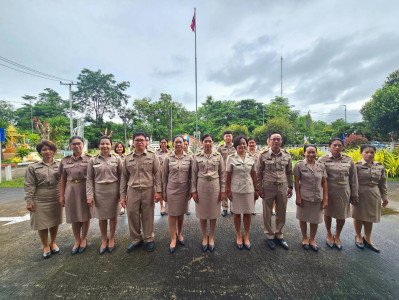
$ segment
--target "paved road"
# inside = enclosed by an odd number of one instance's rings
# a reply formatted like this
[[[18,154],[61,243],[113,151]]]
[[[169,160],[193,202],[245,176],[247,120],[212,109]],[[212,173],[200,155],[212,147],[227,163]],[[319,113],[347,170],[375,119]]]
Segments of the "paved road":
[[[201,235],[198,221],[194,215],[186,217],[184,228],[186,247],[180,246],[172,256],[168,251],[169,239],[167,218],[159,216],[159,206],[156,207],[155,229],[156,251],[148,254],[144,247],[128,255],[125,250],[129,243],[126,217],[120,217],[116,235],[116,250],[111,254],[97,255],[101,240],[97,220],[93,219],[89,233],[88,249],[82,254],[71,257],[70,252],[73,242],[70,225],[64,223],[60,228],[58,243],[62,252],[48,260],[41,259],[41,247],[37,233],[30,230],[29,221],[0,227],[1,260],[0,265],[0,299],[45,299],[52,298],[77,299],[96,299],[111,298],[132,299],[138,297],[142,299],[244,299],[397,299],[399,294],[399,215],[382,216],[382,222],[374,226],[374,240],[381,250],[380,254],[358,249],[354,246],[354,232],[351,219],[348,219],[342,235],[343,251],[332,250],[325,246],[325,225],[320,226],[316,241],[321,247],[320,253],[302,250],[300,229],[295,216],[294,200],[289,201],[285,238],[291,247],[288,251],[278,248],[274,251],[267,248],[263,232],[261,215],[254,216],[250,236],[253,249],[249,251],[235,248],[235,233],[231,215],[218,221],[215,240],[216,248],[214,253],[200,251]],[[25,214],[22,189],[4,189],[0,190],[0,217]],[[396,206],[398,202],[399,182],[390,183],[390,197]],[[259,200],[256,206],[258,212],[263,211]]]

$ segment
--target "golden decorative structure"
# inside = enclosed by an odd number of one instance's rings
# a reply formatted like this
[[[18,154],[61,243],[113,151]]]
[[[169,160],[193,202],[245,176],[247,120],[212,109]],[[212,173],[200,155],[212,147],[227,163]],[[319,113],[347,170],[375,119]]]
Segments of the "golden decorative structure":
[[[19,137],[22,137],[23,139],[23,143],[22,147],[26,147],[25,136],[25,134],[18,134],[16,128],[15,130],[14,126],[10,125],[6,130],[6,142],[7,140],[6,148],[4,151],[4,153],[16,153],[18,147],[17,146],[17,141]]]

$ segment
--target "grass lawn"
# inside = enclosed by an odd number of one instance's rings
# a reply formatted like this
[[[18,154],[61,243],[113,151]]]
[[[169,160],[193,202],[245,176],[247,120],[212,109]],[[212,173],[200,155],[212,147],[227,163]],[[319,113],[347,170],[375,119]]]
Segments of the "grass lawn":
[[[24,177],[21,177],[14,179],[10,181],[2,181],[1,185],[0,183],[0,188],[9,188],[24,187]]]
[[[399,181],[399,177],[394,177],[396,178],[387,178],[387,181]]]

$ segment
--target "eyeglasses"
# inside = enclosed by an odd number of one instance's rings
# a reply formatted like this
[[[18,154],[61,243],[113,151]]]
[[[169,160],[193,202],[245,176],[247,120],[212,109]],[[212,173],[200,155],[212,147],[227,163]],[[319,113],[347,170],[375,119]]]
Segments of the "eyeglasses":
[[[72,146],[77,146],[82,145],[82,142],[79,142],[75,143],[71,143]]]
[[[167,144],[167,142],[159,142],[162,144]]]
[[[281,138],[272,138],[274,139],[269,139],[272,141],[281,141]]]
[[[146,140],[142,139],[135,139],[134,142],[141,143],[142,143]]]

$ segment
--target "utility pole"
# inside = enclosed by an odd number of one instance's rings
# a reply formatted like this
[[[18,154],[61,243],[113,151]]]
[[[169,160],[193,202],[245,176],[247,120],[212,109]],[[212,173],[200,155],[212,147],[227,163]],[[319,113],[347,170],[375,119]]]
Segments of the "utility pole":
[[[173,129],[173,121],[172,123],[173,117],[173,109],[171,105],[170,112],[170,141],[172,141],[173,135],[172,131]]]
[[[124,107],[124,133],[125,141],[125,145],[127,145],[127,138],[126,123],[126,107]]]
[[[263,116],[263,126],[264,124],[264,116],[265,108],[266,107],[262,106]]]
[[[344,120],[346,125],[347,123],[347,106],[345,105],[341,105],[345,107],[345,119]]]
[[[68,85],[69,87],[69,101],[70,119],[70,132],[71,138],[73,135],[73,124],[72,107],[72,85],[77,85],[77,84],[72,82],[70,83],[64,83],[60,81],[60,85]]]
[[[30,105],[31,117],[31,132],[33,135],[33,127],[34,129],[33,122],[33,108],[32,101],[36,99],[36,97],[27,95],[26,95],[22,97],[24,100],[29,101]]]
[[[283,97],[283,58],[281,55],[281,97]]]

